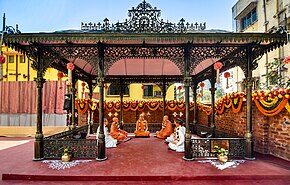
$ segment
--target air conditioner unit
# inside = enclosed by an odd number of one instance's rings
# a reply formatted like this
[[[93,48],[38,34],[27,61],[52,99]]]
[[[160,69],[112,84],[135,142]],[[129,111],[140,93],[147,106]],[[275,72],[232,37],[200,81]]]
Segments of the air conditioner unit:
[[[154,97],[162,97],[162,92],[160,91],[154,91]]]

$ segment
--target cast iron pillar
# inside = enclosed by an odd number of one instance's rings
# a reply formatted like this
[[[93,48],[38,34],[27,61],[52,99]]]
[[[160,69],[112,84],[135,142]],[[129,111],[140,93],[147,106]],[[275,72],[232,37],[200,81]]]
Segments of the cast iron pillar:
[[[213,65],[212,67],[212,73],[210,81],[211,85],[211,90],[210,88],[211,94],[211,107],[212,111],[211,116],[210,131],[210,135],[213,137],[215,137],[215,132],[216,128],[215,121],[215,93],[216,89],[215,86],[216,80],[216,76],[215,71]]]
[[[193,159],[192,150],[192,145],[190,127],[189,128],[190,120],[190,96],[189,94],[192,77],[191,79],[189,70],[190,62],[191,50],[191,46],[189,43],[185,46],[184,51],[184,69],[185,73],[184,78],[185,96],[186,110],[186,125],[185,144],[185,154],[183,157],[184,160],[189,160],[187,161],[195,160]]]
[[[245,153],[245,158],[249,160],[253,160],[255,159],[253,155],[254,148],[252,130],[252,88],[253,84],[252,73],[252,48],[253,47],[249,46],[247,48],[247,60],[246,87],[246,101],[247,105],[246,118],[246,132],[245,136],[246,140],[246,146],[245,150],[246,154]]]
[[[72,107],[71,110],[71,115],[72,113],[71,117],[72,115],[71,119],[72,123],[71,121],[72,129],[75,129],[76,128],[75,117],[75,94],[76,90],[75,86],[76,82],[74,77],[74,73],[72,70],[73,75],[72,76],[72,84],[70,88],[71,88],[71,94],[72,100],[71,104],[72,102],[71,107]]]
[[[197,83],[193,83],[192,87],[193,91],[193,96],[194,106],[194,110],[193,114],[194,112],[193,116],[194,114],[193,123],[193,131],[196,135],[197,131]]]
[[[166,91],[167,91],[165,79],[163,79],[162,87],[162,91],[163,105],[163,118],[166,114],[166,109],[165,111],[166,105]]]
[[[37,67],[37,78],[35,78],[36,83],[37,87],[37,125],[34,144],[34,156],[33,160],[36,161],[43,160],[44,156],[44,143],[43,139],[44,137],[42,129],[42,96],[43,84],[45,83],[45,79],[43,77],[43,70],[44,72],[43,65],[43,60],[41,57],[41,51],[38,51],[37,62],[38,66]]]
[[[120,81],[120,117],[121,129],[123,129],[123,125],[124,121],[123,118],[124,120],[123,115],[123,102],[124,90],[124,86],[122,78]]]
[[[104,48],[100,43],[98,47],[99,52],[98,71],[98,83],[100,99],[99,100],[99,121],[100,131],[99,133],[97,143],[98,141],[98,146],[97,161],[103,161],[107,159],[106,154],[105,142],[104,127]]]
[[[87,113],[89,113],[88,128],[88,134],[93,134],[92,125],[92,110],[91,110]],[[93,90],[92,80],[90,80],[88,84],[89,92],[89,99],[92,100]]]

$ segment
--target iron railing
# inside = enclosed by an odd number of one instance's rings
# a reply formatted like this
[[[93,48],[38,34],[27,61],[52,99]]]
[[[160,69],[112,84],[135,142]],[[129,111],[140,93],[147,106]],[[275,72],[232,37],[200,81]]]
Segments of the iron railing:
[[[73,136],[80,135],[82,134],[80,133],[86,133],[88,129],[88,125],[84,125],[86,126],[79,127],[66,131],[59,133],[49,136],[45,137],[44,140],[54,139],[61,138],[73,138]]]
[[[212,158],[217,157],[216,153],[213,149],[214,146],[217,145],[226,149],[229,151],[228,156],[230,158],[244,158],[245,154],[245,146],[246,142],[245,138],[194,138],[196,139],[192,139],[192,148],[193,158]]]
[[[194,125],[196,132],[197,135],[204,138],[205,137],[206,137],[210,136],[211,132],[211,128],[203,125],[197,124],[195,125]],[[236,134],[230,133],[223,131],[215,129],[214,132],[215,132],[214,135],[215,138],[241,138],[240,136]]]
[[[96,158],[97,156],[97,143],[95,139],[56,139],[50,138],[52,139],[45,139],[44,142],[44,158],[46,159],[61,158],[61,157],[63,153],[64,149],[70,147],[72,150],[73,156],[71,157],[78,158]]]
[[[86,139],[86,137],[88,129],[88,125],[83,126],[75,128],[74,129],[55,134],[44,138],[44,158],[47,159],[57,158],[61,158],[63,152],[65,148],[69,147],[72,148],[74,158],[96,158],[97,148],[97,144],[96,139]],[[94,130],[97,126],[98,125],[94,124],[92,126]]]

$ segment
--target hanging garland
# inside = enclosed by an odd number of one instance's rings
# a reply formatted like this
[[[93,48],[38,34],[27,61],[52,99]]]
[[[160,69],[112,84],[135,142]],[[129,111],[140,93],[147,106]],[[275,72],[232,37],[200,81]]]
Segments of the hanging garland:
[[[75,101],[75,105],[77,109],[79,112],[84,114],[85,113],[86,113],[89,107],[89,104],[87,102],[89,101],[86,99],[76,99]]]
[[[193,111],[194,109],[194,102],[190,102],[190,111]]]
[[[120,101],[117,101],[114,105],[114,109],[116,112],[120,112],[121,105]]]
[[[176,102],[177,106],[178,107],[176,107],[178,111],[181,111],[185,109],[185,102],[186,101],[182,100],[178,102]]]
[[[144,101],[140,101],[138,105],[138,111],[140,111],[140,112],[144,111],[144,110],[147,105],[148,104]]]
[[[290,104],[289,99],[285,106],[286,110],[290,113]]]
[[[244,93],[242,92],[232,92],[234,93],[227,94],[219,99],[215,105],[215,109],[218,114],[222,114],[224,112],[225,108],[229,109],[230,107],[234,113],[238,113],[241,109],[244,98]]]
[[[198,108],[198,110],[201,110],[205,112],[207,116],[208,114],[208,116],[211,115],[212,111],[211,107],[206,105],[200,104],[202,103],[197,102]]]
[[[106,110],[110,112],[113,111],[114,107],[114,104],[116,104],[112,101],[107,101],[109,102],[105,101],[104,106]]]
[[[290,88],[286,89],[277,89],[273,91],[253,91],[252,98],[259,111],[266,116],[272,116],[276,115],[282,111],[284,107],[290,114]],[[235,113],[239,113],[242,107],[245,95],[243,92],[232,92],[234,93],[227,94],[219,99],[215,105],[215,113],[219,114],[223,114],[226,109],[231,109]],[[145,110],[146,106],[150,111],[163,110],[163,102],[159,100],[124,100],[123,103],[123,110],[127,112],[128,111],[137,111],[141,112]],[[76,99],[75,103],[76,107],[80,113],[85,113],[88,109],[93,110],[99,109],[99,102],[95,100],[85,99]],[[166,102],[166,106],[165,108],[171,111],[184,111],[186,107],[186,104],[184,100],[179,101],[171,100]],[[121,110],[120,101],[104,101],[104,107],[106,111],[113,111],[120,112]],[[202,111],[206,113],[206,115],[212,115],[212,110],[210,106],[204,105],[197,101],[197,108]],[[190,111],[194,111],[194,102],[190,102]]]
[[[240,112],[243,102],[243,97],[240,97],[232,99],[232,105],[231,108],[232,106],[232,110],[235,114],[236,113]]]
[[[176,106],[178,105],[176,105],[174,100],[172,100],[167,103],[167,108],[171,111],[172,111],[176,110]]]
[[[124,101],[123,104],[123,110],[126,112],[130,110],[131,108],[131,103],[127,101]]]
[[[95,101],[89,101],[88,104],[90,109],[93,111],[97,109],[99,110],[99,103]]]

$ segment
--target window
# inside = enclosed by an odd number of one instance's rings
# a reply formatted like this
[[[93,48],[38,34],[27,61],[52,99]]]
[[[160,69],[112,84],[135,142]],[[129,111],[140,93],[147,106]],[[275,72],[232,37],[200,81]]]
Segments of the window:
[[[25,63],[25,59],[24,55],[20,55],[19,58],[20,56],[20,63]]]
[[[8,62],[10,63],[14,63],[14,56],[12,55],[13,56],[8,56]]]
[[[242,30],[243,30],[252,25],[257,19],[256,8],[254,9],[247,14],[243,19],[242,17]]]
[[[162,97],[162,91],[154,91],[154,97]]]
[[[108,87],[107,94],[107,95],[112,96],[119,96],[121,93],[121,86],[119,84],[115,84],[113,83]],[[129,87],[126,85],[122,86],[124,87],[124,94],[125,96],[129,96]]]
[[[153,95],[153,85],[144,85],[144,90],[143,91],[144,97],[152,97]]]

